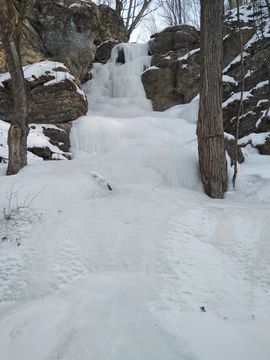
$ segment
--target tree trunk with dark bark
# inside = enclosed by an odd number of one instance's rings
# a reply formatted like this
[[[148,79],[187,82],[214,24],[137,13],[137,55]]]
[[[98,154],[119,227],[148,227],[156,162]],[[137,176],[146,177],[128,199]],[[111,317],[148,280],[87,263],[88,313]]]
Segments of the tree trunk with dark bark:
[[[231,9],[236,8],[237,6],[237,0],[228,0],[230,10]],[[247,1],[241,0],[239,0],[239,5],[241,6],[247,4]]]
[[[27,164],[27,137],[29,130],[27,118],[28,114],[27,103],[26,84],[23,73],[20,55],[20,45],[21,19],[16,17],[15,11],[12,1],[8,0],[0,0],[0,35],[7,62],[8,68],[11,76],[11,80],[14,103],[14,111],[8,135],[9,155],[9,160],[7,172],[7,175],[16,174],[23,167]],[[23,7],[26,2],[23,1],[21,3]]]
[[[222,107],[222,69],[223,47],[222,35],[223,13],[223,0],[201,0],[201,88],[199,114],[197,128],[199,163],[202,180],[206,194],[213,198],[223,198],[227,187],[227,164],[225,154]]]

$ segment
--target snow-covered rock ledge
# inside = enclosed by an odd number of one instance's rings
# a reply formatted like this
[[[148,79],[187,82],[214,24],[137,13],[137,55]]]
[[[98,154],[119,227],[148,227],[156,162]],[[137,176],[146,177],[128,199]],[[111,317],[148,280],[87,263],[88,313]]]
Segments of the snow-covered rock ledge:
[[[49,123],[53,124],[70,122],[87,113],[88,106],[86,97],[76,82],[75,78],[70,72],[66,66],[59,62],[53,61],[43,61],[24,67],[24,75],[28,83],[30,89],[29,94],[29,101],[30,109],[29,122],[38,123]],[[12,96],[10,82],[10,77],[9,73],[4,73],[0,75],[0,117],[5,121],[10,121],[12,114]]]
[[[30,129],[27,141],[28,149],[28,161],[37,160],[64,160],[71,159],[69,134],[70,132],[71,124],[54,125],[46,124],[30,124]],[[8,151],[7,138],[8,134],[9,124],[1,120],[0,121],[0,164],[6,164],[8,161]]]

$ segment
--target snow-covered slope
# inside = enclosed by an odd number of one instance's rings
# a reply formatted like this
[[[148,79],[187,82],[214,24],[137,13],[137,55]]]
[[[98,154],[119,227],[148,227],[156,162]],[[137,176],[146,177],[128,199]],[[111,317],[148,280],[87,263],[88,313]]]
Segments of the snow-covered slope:
[[[198,176],[195,128],[198,99],[187,105],[177,106],[162,113],[151,112],[142,92],[132,96],[113,97],[112,73],[120,75],[128,91],[136,81],[126,77],[128,64],[122,65],[113,63],[94,68],[94,79],[86,85],[90,106],[89,115],[75,122],[72,134],[72,144],[75,156],[73,161],[32,163],[14,177],[0,176],[1,211],[5,208],[6,217],[1,219],[0,270],[0,355],[4,360],[128,360],[242,360],[269,360],[270,302],[270,272],[269,215],[270,186],[269,157],[259,156],[252,150],[246,150],[246,162],[241,166],[237,192],[229,191],[225,200],[211,200],[203,194]],[[139,51],[135,48],[129,61],[137,63],[147,61],[137,58]],[[3,175],[6,165],[2,165],[1,171]]]

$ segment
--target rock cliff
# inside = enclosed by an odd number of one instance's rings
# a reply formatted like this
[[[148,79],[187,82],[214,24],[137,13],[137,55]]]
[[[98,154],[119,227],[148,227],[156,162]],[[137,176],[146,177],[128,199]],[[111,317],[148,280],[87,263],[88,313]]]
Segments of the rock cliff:
[[[24,71],[27,82],[28,98],[30,111],[29,116],[29,123],[48,124],[57,125],[53,133],[50,129],[50,135],[46,135],[53,146],[56,145],[54,138],[63,138],[59,143],[60,155],[62,142],[67,153],[69,145],[67,134],[70,126],[66,125],[64,130],[61,124],[70,122],[85,114],[88,108],[87,100],[80,88],[80,84],[88,79],[90,70],[98,49],[100,54],[102,49],[106,48],[110,42],[114,44],[120,42],[127,41],[127,34],[122,20],[114,10],[104,5],[98,6],[88,0],[28,0],[26,14],[23,21],[21,41],[21,54]],[[4,55],[0,44],[0,119],[10,122],[12,115],[12,107],[13,103],[10,79]],[[49,147],[41,148],[34,146],[30,150],[45,159],[53,158],[53,152]],[[16,10],[20,5],[20,0],[13,0]]]
[[[240,119],[240,143],[242,147],[248,144],[258,148],[261,154],[270,154],[270,87],[269,83],[270,75],[270,20],[266,8],[262,7],[255,15],[251,7],[241,6],[240,24],[243,47],[244,67],[244,84],[243,105],[244,111]],[[154,34],[149,43],[149,49],[153,56],[152,67],[143,73],[142,78],[147,96],[152,102],[155,110],[162,111],[174,105],[189,102],[199,93],[200,83],[200,64],[199,31],[192,27],[185,25],[181,25],[166,29],[158,34]],[[224,128],[227,133],[234,135],[236,119],[239,107],[241,92],[242,71],[240,54],[241,50],[240,33],[235,9],[227,14],[224,24],[224,71],[223,82],[224,94],[223,98],[224,120]],[[255,136],[259,133],[264,133],[266,136]]]

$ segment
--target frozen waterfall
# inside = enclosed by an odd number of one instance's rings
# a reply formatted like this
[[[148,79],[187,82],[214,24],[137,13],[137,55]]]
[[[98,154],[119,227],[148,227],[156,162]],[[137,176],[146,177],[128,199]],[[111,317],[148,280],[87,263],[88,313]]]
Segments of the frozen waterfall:
[[[152,110],[151,102],[146,97],[143,85],[141,81],[141,73],[151,65],[151,56],[148,56],[148,44],[124,43],[115,46],[112,51],[110,60],[106,64],[94,63],[92,71],[92,79],[84,86],[84,90],[88,97],[89,105],[89,111],[92,113],[101,113],[105,115],[120,117],[131,117],[139,115],[143,112]]]
[[[110,60],[106,64],[94,63],[92,71],[92,79],[85,84],[83,89],[88,98],[89,106],[89,110],[87,115],[82,117],[73,124],[71,136],[72,151],[75,153],[81,151],[88,153],[101,153],[108,152],[114,148],[125,147],[126,139],[138,137],[134,133],[137,127],[132,126],[128,126],[129,120],[133,120],[138,117],[144,117],[152,114],[152,106],[151,101],[147,99],[141,79],[141,73],[151,65],[151,56],[148,56],[148,44],[124,43],[115,46],[112,51]],[[125,125],[121,122],[124,121]]]

